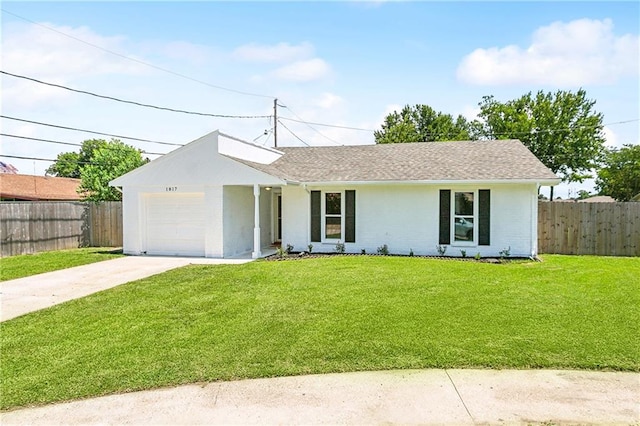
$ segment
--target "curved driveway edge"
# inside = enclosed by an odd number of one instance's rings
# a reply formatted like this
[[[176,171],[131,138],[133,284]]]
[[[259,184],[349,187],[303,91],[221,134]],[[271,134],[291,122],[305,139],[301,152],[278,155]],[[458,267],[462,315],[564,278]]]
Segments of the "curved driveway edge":
[[[301,376],[188,385],[179,387],[123,394],[1,413],[0,418],[3,425],[18,424],[42,425],[57,424],[134,424],[138,425],[165,424],[179,425],[216,424],[485,424],[577,423],[582,424],[635,424],[640,421],[640,377],[639,373],[550,370],[399,370],[382,372],[366,372]]]
[[[0,284],[0,321],[5,321],[27,313],[42,309],[113,287],[190,264],[215,264],[246,263],[252,259],[226,259],[142,256],[126,256],[120,258],[109,260],[2,282]]]

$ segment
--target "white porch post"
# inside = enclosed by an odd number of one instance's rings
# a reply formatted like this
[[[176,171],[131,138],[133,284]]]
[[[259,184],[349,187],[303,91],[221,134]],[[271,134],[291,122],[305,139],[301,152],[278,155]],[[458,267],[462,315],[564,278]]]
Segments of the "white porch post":
[[[254,196],[254,248],[252,254],[252,258],[256,259],[261,256],[261,245],[260,236],[261,232],[260,227],[260,206],[259,202],[260,192],[260,188],[258,184],[254,184],[253,190]]]

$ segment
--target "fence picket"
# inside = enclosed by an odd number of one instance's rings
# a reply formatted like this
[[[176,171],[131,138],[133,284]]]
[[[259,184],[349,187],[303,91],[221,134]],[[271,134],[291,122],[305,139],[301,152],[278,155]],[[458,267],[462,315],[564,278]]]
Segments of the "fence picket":
[[[67,202],[0,202],[1,257],[46,251],[76,248],[84,246],[94,246],[117,247],[122,246],[122,210],[114,209],[113,206],[120,206],[121,202],[99,203]],[[97,228],[102,231],[92,232],[93,228]]]
[[[539,232],[538,239],[539,253],[547,253],[592,255],[640,256],[640,203],[635,202],[621,203],[595,203],[555,202],[539,201],[538,226]]]

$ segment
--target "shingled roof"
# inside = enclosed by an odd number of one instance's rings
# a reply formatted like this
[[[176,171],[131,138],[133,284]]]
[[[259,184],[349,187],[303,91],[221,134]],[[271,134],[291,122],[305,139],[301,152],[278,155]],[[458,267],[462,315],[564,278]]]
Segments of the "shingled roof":
[[[297,182],[374,182],[397,181],[494,181],[498,180],[537,181],[559,180],[555,174],[545,166],[518,140],[494,140],[490,141],[462,141],[341,146],[333,147],[282,147],[276,148],[285,154],[271,164],[259,164],[231,157],[235,160],[271,175],[285,180]]]
[[[41,200],[52,201],[75,200],[80,200],[81,196],[76,192],[80,184],[80,179],[42,176],[0,173],[0,198],[12,200],[26,200],[30,201]]]

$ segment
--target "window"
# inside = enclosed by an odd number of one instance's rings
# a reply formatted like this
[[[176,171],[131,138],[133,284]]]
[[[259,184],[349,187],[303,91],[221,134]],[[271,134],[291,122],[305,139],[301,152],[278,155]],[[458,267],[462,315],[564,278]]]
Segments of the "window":
[[[325,239],[331,239],[342,240],[342,194],[339,192],[333,192],[329,193],[325,193]]]
[[[474,192],[455,192],[454,203],[454,241],[459,242],[474,242]]]
[[[448,189],[441,189],[439,195],[440,200],[439,221],[439,244],[443,245],[452,244],[467,244],[490,245],[491,215],[491,191],[487,189],[480,189],[476,191],[464,191],[454,192]],[[453,242],[450,235],[453,234]]]
[[[311,215],[310,220],[310,238],[311,242],[334,241],[355,242],[355,228],[356,224],[355,203],[355,190],[335,191],[325,192],[317,190],[310,191],[310,211]]]

